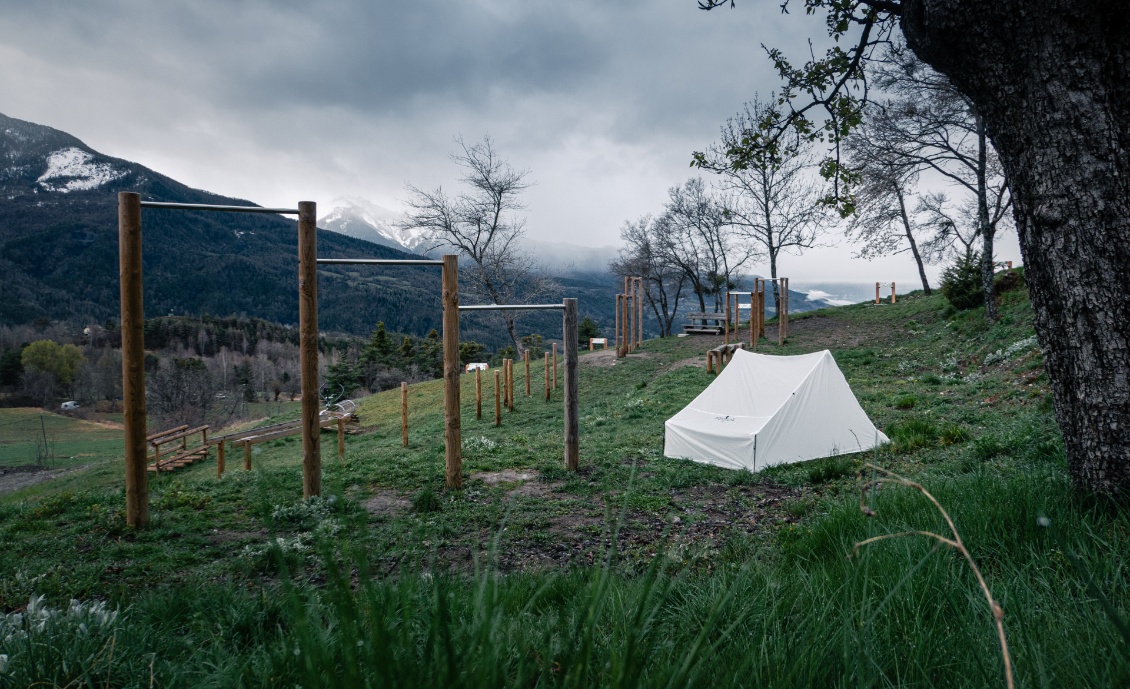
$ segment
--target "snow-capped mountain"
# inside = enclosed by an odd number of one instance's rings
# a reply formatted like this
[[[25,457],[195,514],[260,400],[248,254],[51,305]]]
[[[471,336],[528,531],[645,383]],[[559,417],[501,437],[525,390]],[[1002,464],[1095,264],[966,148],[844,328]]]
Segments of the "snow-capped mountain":
[[[337,199],[333,203],[333,209],[318,220],[319,227],[345,235],[398,249],[421,253],[426,247],[426,238],[421,230],[407,230],[398,226],[401,215],[364,199],[353,197]]]

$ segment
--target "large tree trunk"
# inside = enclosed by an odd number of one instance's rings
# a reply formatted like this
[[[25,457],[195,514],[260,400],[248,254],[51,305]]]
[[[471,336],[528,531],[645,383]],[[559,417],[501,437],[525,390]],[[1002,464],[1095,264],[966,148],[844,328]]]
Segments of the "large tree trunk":
[[[910,47],[925,61],[946,75],[976,103],[1011,181],[1015,215],[1038,332],[1052,386],[1058,423],[1064,435],[1071,474],[1078,488],[1130,502],[1130,170],[1130,17],[1124,0],[1057,1],[1046,0],[904,0],[902,25]]]

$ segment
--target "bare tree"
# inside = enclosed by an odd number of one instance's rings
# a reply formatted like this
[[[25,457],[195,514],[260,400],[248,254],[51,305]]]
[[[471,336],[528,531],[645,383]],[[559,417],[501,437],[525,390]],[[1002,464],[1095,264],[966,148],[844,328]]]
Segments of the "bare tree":
[[[866,135],[879,154],[901,160],[903,165],[932,170],[953,185],[968,192],[975,201],[977,234],[981,240],[981,263],[982,286],[987,318],[993,321],[997,316],[993,292],[994,258],[994,242],[1000,222],[1011,212],[1011,199],[1007,178],[995,150],[989,142],[985,122],[971,100],[956,89],[947,77],[933,70],[902,45],[896,43],[888,51],[874,78],[875,85],[892,96],[888,101],[869,105],[866,110]]]
[[[772,151],[762,152],[740,165],[735,157],[745,138],[755,131],[767,112],[767,106],[756,99],[721,127],[720,141],[707,150],[698,165],[718,174],[725,217],[735,227],[738,234],[763,251],[769,260],[770,278],[778,278],[779,259],[782,253],[800,253],[805,249],[816,246],[830,217],[829,207],[821,202],[825,195],[806,146],[797,141],[783,142]],[[774,283],[774,302],[779,309],[779,296]]]
[[[452,159],[465,171],[461,180],[469,190],[452,197],[439,186],[433,191],[426,191],[409,184],[408,212],[401,227],[427,231],[430,241],[429,250],[452,248],[470,260],[469,279],[466,289],[470,294],[497,304],[514,303],[518,297],[533,298],[551,289],[552,284],[536,267],[531,257],[520,250],[519,243],[525,232],[525,221],[517,215],[524,207],[519,199],[521,192],[529,187],[528,170],[516,170],[500,156],[488,135],[481,142],[468,146],[460,137],[457,141],[463,154],[455,154]],[[500,316],[516,351],[523,351],[513,311],[502,311]]]
[[[655,218],[647,214],[634,222],[627,221],[620,232],[626,246],[620,250],[618,258],[610,263],[610,271],[617,276],[639,276],[643,278],[644,295],[655,315],[660,329],[660,337],[671,336],[674,319],[687,281],[687,274],[677,266],[666,261],[662,253],[657,250],[658,237],[661,233],[660,226],[670,221],[668,217]]]
[[[893,255],[909,251],[914,258],[925,295],[932,293],[924,265],[938,256],[937,252],[924,256],[915,233],[914,212],[907,207],[919,176],[918,167],[893,154],[886,148],[873,145],[868,136],[868,129],[864,127],[856,131],[845,143],[850,162],[860,176],[855,195],[854,213],[845,232],[847,238],[863,246],[856,256],[869,259],[879,256]]]
[[[670,188],[664,216],[655,224],[655,248],[663,262],[682,271],[699,301],[700,308],[705,311],[707,298],[712,298],[714,311],[721,309],[722,292],[734,286],[736,272],[754,255],[750,247],[736,236],[723,206],[713,192],[699,176],[687,180],[683,185]]]

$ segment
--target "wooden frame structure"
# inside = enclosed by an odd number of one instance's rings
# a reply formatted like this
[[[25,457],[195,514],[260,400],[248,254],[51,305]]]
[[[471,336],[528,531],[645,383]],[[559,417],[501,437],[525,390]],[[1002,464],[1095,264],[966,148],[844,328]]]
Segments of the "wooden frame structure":
[[[119,253],[122,348],[123,399],[125,435],[126,522],[131,527],[142,528],[148,525],[147,427],[144,375],[144,324],[142,258],[142,208],[177,210],[248,213],[298,216],[300,333],[304,442],[303,487],[306,498],[320,493],[320,461],[316,438],[310,430],[317,427],[317,408],[312,418],[307,418],[307,399],[317,399],[317,348],[316,281],[311,261],[316,240],[316,203],[300,202],[297,209],[272,208],[142,201],[137,192],[118,192]],[[313,337],[307,337],[312,328]]]
[[[643,278],[636,276],[624,276],[624,291],[616,296],[616,347],[617,357],[624,357],[642,345],[643,307]]]
[[[563,329],[565,368],[564,407],[564,463],[567,470],[577,471],[579,464],[578,366],[578,315],[577,298],[564,298],[561,304],[500,305],[496,304],[458,306],[459,311],[538,310],[552,310],[561,309],[563,313]],[[496,369],[496,398],[495,425],[501,425],[501,405],[499,399],[500,376]],[[512,378],[507,386],[512,390]],[[547,375],[547,400],[549,395]],[[556,365],[554,365],[554,377],[556,377]],[[545,361],[548,365],[548,353]]]
[[[442,319],[442,335],[444,359],[443,369],[445,422],[445,484],[448,489],[460,489],[462,485],[461,462],[461,426],[460,407],[459,312],[461,308],[458,303],[458,256],[453,254],[443,255],[442,260],[422,259],[313,259],[309,270],[315,270],[317,265],[428,266],[441,268],[443,314]],[[305,418],[308,399],[303,391],[303,413]],[[317,336],[317,325],[315,319],[314,328],[315,345]],[[304,269],[300,253],[300,275]],[[316,369],[316,347],[314,360]]]
[[[891,292],[890,299],[890,303],[893,304],[897,303],[896,290],[896,283],[892,281],[890,284]],[[875,303],[876,305],[880,304],[880,286],[886,283],[876,282],[875,293]]]
[[[750,329],[749,346],[755,352],[760,338],[765,336],[765,319],[767,284],[775,283],[778,299],[778,346],[783,345],[788,335],[789,317],[789,278],[782,277],[774,279],[754,278],[753,291],[726,291],[724,344],[729,344],[731,325],[736,340],[740,329],[741,310],[746,307],[750,312]],[[749,297],[749,304],[742,304],[740,298],[744,296]]]

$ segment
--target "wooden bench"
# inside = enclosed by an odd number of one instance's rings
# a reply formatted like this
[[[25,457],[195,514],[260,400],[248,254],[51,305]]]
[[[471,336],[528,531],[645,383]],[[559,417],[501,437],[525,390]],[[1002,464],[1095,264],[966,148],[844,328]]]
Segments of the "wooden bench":
[[[687,313],[688,323],[683,326],[684,332],[688,334],[708,334],[719,335],[723,333],[724,325],[726,317],[724,313]]]
[[[244,470],[251,470],[251,446],[263,442],[302,434],[301,420],[299,419],[215,437],[211,443],[217,445],[217,476],[222,475],[225,469],[225,443],[229,443],[233,446],[242,445],[244,452]],[[353,416],[343,411],[327,412],[323,411],[319,420],[319,427],[323,428],[334,425],[338,425],[338,450],[339,458],[344,457],[344,425]]]
[[[733,358],[733,354],[737,349],[746,349],[744,341],[736,343],[724,344],[707,351],[706,358],[706,363],[707,373],[715,373],[714,364],[716,360],[719,373],[723,364]]]
[[[158,473],[163,470],[170,471],[193,463],[207,457],[209,449],[207,434],[209,426],[205,425],[190,429],[187,425],[183,425],[147,436],[147,445],[153,448],[153,453],[148,458],[150,462],[147,468],[150,472]],[[162,459],[162,446],[180,440],[180,449]],[[199,447],[188,448],[188,438],[199,433],[201,437],[201,443]]]

